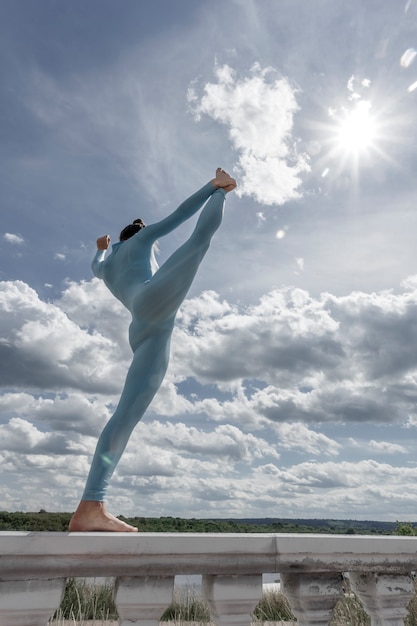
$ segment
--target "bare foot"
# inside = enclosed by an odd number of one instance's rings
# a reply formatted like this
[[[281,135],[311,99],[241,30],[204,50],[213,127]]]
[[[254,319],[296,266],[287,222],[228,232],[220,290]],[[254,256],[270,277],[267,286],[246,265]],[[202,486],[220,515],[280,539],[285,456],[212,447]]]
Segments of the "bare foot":
[[[211,181],[213,185],[217,188],[221,188],[228,192],[236,188],[237,184],[235,179],[234,179],[226,172],[221,168],[217,168],[216,173],[216,177]]]
[[[69,525],[69,532],[92,532],[96,531],[109,532],[138,532],[137,528],[118,519],[107,511],[104,502],[88,501],[81,501],[77,509],[71,519]]]

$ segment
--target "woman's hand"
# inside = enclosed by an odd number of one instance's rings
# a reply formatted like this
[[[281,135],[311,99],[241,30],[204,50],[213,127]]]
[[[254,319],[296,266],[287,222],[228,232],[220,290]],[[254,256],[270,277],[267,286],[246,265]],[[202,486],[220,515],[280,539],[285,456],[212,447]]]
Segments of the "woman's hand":
[[[110,244],[110,242],[111,240],[109,235],[105,235],[97,239],[97,249],[100,250],[107,250]]]

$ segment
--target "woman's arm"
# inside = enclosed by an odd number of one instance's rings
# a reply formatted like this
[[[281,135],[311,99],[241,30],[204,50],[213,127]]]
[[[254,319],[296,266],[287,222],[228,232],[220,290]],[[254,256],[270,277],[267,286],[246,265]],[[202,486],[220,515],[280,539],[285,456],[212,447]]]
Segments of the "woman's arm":
[[[217,189],[212,182],[209,182],[187,199],[172,213],[165,218],[158,222],[147,226],[141,230],[136,236],[140,235],[141,239],[150,239],[155,240],[167,234],[191,217],[199,210],[208,199]]]
[[[94,275],[99,278],[102,278],[102,264],[104,260],[106,252],[110,244],[111,239],[109,235],[105,235],[97,239],[97,251],[91,265]]]

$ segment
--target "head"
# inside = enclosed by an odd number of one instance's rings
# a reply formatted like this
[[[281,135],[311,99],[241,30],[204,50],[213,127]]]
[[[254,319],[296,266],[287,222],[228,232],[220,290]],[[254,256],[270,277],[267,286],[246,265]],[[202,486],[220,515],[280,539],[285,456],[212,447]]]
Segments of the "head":
[[[140,230],[145,227],[145,225],[143,221],[139,218],[137,219],[136,219],[122,230],[119,237],[119,241],[125,241],[130,238],[134,235]]]

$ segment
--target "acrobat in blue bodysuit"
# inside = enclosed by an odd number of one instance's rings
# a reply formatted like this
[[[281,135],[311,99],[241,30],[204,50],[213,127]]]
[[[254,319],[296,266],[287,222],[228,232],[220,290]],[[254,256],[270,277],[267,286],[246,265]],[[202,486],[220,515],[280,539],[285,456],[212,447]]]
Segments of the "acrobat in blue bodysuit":
[[[117,408],[99,438],[80,506],[85,502],[103,502],[110,479],[136,425],[141,419],[163,381],[169,361],[170,341],[177,312],[191,285],[200,264],[209,247],[211,239],[222,222],[225,193],[235,187],[236,183],[222,170],[218,169],[214,180],[208,183],[184,202],[169,216],[157,223],[143,227],[127,240],[114,244],[110,255],[105,259],[105,249],[98,250],[92,264],[93,273],[103,280],[113,295],[121,301],[131,313],[132,319],[129,329],[129,341],[134,355]],[[156,240],[166,235],[197,212],[207,202],[190,237],[159,269],[154,254],[154,245]],[[78,509],[70,523],[70,530],[128,530],[124,528],[112,528],[106,522],[101,529],[99,522],[83,521]],[[107,517],[119,521],[106,513]]]

